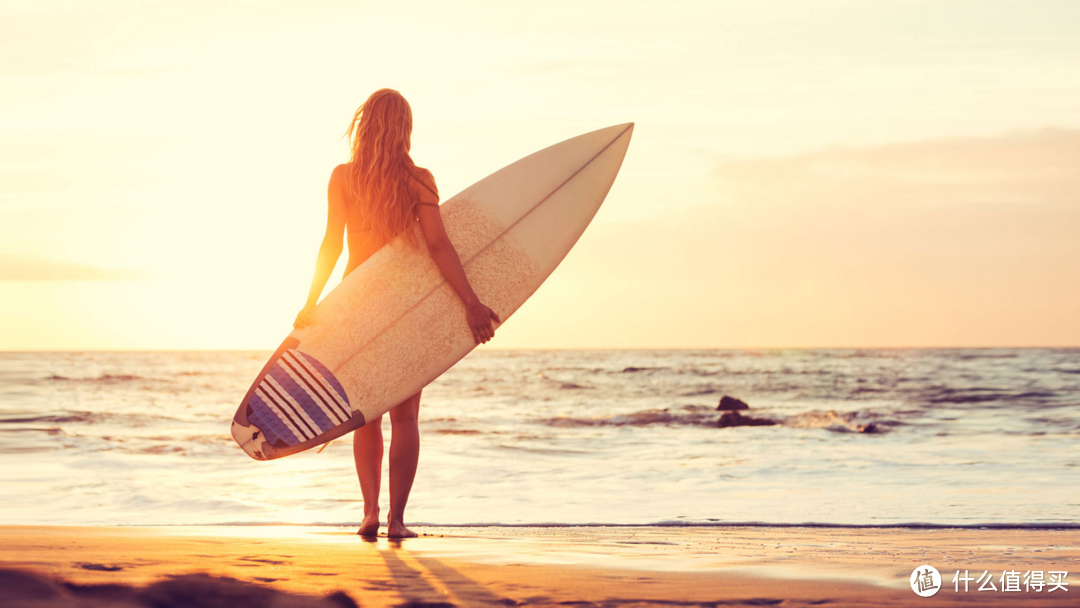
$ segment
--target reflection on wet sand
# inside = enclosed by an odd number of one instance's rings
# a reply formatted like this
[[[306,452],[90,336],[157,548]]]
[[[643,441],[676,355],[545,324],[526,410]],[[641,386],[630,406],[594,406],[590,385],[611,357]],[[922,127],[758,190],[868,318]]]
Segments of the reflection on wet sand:
[[[417,528],[422,537],[401,541],[379,538],[365,542],[347,528],[266,526],[88,528],[0,526],[0,566],[6,605],[41,606],[200,606],[231,608],[249,604],[332,608],[351,605],[413,607],[548,605],[622,606],[751,605],[910,606],[909,574],[915,567],[932,563],[948,578],[952,569],[997,572],[1007,569],[1077,570],[1080,559],[1080,529],[940,529],[731,526],[705,527],[647,527]],[[1019,606],[1038,600],[1038,606],[1070,606],[1068,594],[965,596],[947,588],[928,606],[957,601]]]

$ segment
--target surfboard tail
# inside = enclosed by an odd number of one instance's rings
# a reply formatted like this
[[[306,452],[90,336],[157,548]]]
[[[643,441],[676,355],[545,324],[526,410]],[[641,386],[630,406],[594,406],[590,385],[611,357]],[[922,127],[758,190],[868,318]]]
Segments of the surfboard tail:
[[[246,393],[232,425],[232,435],[245,452],[257,460],[275,459],[275,453],[314,441],[347,423],[354,417],[346,392],[331,372],[314,357],[297,349],[298,341],[294,338],[287,338],[275,352]]]

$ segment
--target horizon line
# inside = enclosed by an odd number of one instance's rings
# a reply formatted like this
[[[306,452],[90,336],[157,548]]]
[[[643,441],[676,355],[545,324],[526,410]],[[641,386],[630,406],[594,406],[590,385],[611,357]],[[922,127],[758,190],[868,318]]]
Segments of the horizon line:
[[[1080,345],[1046,345],[942,346],[728,346],[706,347],[510,347],[503,348],[493,347],[476,348],[471,352],[514,352],[569,351],[594,352],[599,351],[723,351],[804,350],[1079,350]],[[274,347],[260,348],[118,348],[107,349],[87,348],[57,349],[0,349],[0,354],[88,353],[211,352],[274,352]]]

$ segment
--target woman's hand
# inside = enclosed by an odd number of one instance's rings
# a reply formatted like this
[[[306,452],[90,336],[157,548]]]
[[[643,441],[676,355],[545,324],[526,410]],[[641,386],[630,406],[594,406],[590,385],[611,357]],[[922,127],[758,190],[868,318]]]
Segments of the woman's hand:
[[[298,314],[294,322],[294,328],[299,329],[312,324],[314,321],[314,306],[310,305],[306,305]]]
[[[502,323],[496,313],[478,300],[466,304],[466,312],[467,322],[473,335],[476,344],[487,343],[494,335],[494,328],[492,322]]]

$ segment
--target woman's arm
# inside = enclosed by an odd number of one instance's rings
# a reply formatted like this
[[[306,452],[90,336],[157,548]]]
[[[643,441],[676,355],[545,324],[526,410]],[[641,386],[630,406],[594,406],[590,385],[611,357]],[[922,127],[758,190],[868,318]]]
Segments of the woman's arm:
[[[434,188],[426,185],[417,192],[419,199],[417,214],[423,235],[427,244],[429,253],[447,281],[465,304],[467,321],[476,343],[485,343],[494,336],[494,328],[492,321],[502,323],[497,314],[488,307],[481,303],[471,286],[465,273],[456,250],[447,236],[438,205],[438,199]]]
[[[294,327],[301,328],[313,322],[312,312],[343,250],[343,238],[347,212],[347,205],[342,192],[343,165],[339,165],[332,173],[328,188],[328,212],[326,229],[318,254],[314,273],[307,301],[294,322]]]

